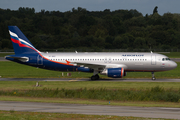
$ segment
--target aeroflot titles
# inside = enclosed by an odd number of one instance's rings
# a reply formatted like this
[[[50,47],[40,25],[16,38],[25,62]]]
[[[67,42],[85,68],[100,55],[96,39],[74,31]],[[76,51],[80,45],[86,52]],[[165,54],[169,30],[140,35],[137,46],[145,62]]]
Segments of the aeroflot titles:
[[[145,56],[142,54],[143,55],[138,55],[132,54],[134,55],[128,55],[125,54],[121,56]]]

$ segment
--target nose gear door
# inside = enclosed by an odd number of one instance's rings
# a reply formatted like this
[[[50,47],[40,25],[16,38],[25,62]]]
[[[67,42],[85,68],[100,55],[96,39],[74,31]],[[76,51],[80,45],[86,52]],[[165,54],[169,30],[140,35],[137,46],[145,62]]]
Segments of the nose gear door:
[[[151,55],[151,65],[156,65],[156,56],[155,55]]]

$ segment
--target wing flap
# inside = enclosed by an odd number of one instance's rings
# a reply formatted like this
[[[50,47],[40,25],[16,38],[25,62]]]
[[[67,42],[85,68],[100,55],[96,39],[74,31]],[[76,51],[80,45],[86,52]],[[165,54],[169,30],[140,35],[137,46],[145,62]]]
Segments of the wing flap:
[[[93,63],[79,62],[74,62],[76,63],[72,63],[82,67],[87,67],[93,69],[103,69],[107,66],[106,65],[97,63]]]

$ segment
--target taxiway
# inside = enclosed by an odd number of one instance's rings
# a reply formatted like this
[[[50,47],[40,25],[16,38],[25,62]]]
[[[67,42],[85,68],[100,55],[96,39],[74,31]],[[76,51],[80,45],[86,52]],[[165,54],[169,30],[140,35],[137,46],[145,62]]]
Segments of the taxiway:
[[[16,111],[20,111],[39,112],[45,112],[64,113],[78,114],[105,115],[125,116],[143,117],[154,118],[161,118],[176,119],[180,119],[180,108],[174,108],[154,107],[131,107],[121,106],[117,106],[103,105],[105,106],[97,105],[87,105],[73,104],[69,104],[49,103],[45,103],[25,102],[14,102],[4,101],[0,101],[0,110],[4,110],[8,111],[12,110]]]

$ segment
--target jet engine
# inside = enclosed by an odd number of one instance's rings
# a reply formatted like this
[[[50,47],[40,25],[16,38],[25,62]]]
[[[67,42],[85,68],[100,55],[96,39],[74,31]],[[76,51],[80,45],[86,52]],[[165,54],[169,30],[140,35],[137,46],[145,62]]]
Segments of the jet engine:
[[[125,74],[124,73],[124,69],[122,68],[108,68],[106,69],[99,74],[106,75],[109,77],[118,78],[122,78]]]

